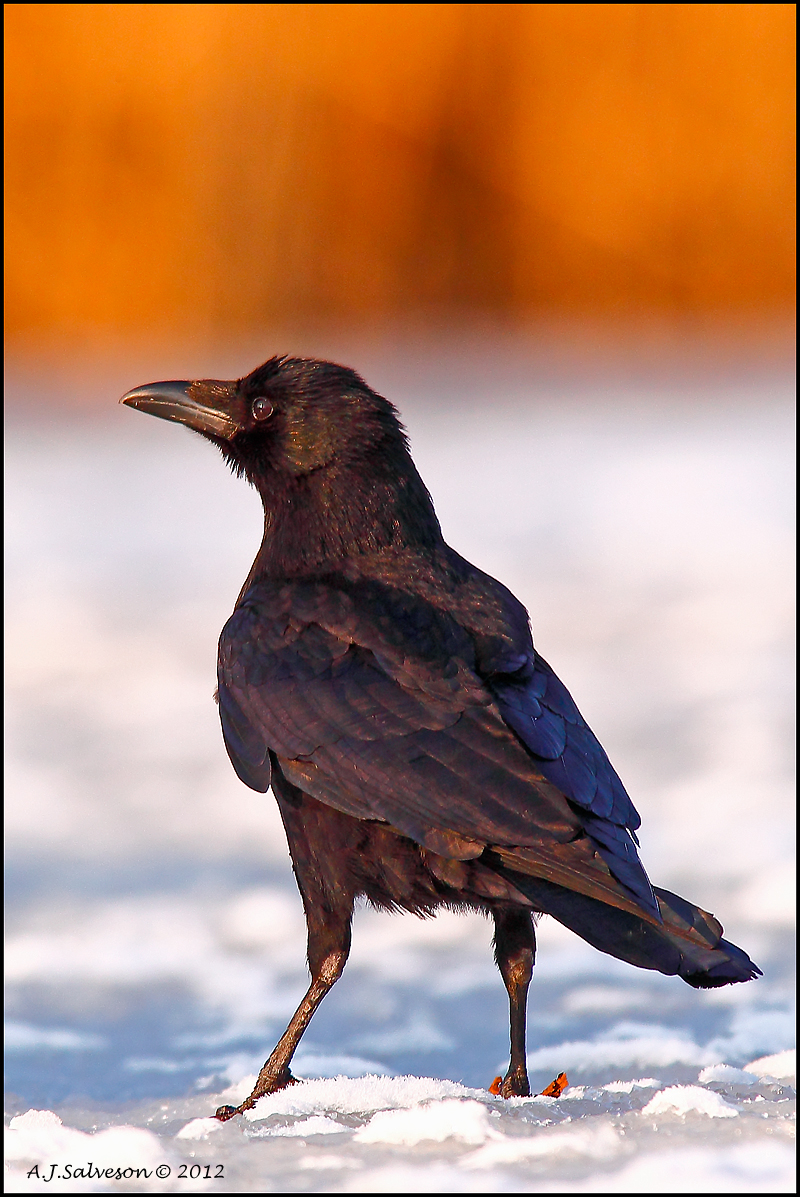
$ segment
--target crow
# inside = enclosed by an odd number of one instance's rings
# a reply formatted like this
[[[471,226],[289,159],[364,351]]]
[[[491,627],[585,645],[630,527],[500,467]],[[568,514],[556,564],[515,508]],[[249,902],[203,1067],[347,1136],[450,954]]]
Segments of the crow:
[[[372,390],[355,371],[326,361],[275,356],[239,381],[169,381],[137,387],[120,401],[145,413],[184,424],[215,444],[234,471],[259,490],[265,512],[261,547],[219,640],[217,696],[224,743],[234,769],[244,784],[277,800],[307,921],[310,986],[244,1103],[215,1111],[223,1122],[293,1081],[289,1063],[314,1011],[345,969],[354,903],[360,895],[376,907],[428,916],[440,908],[482,910],[494,921],[494,952],[510,1003],[510,1065],[496,1090],[505,1097],[530,1095],[525,1049],[527,995],[535,957],[534,919],[547,913],[602,952],[703,988],[750,980],[761,973],[744,951],[724,939],[717,919],[675,894],[652,886],[637,855],[639,816],[603,749],[552,668],[533,646],[528,613],[512,592],[447,546],[394,405]]]

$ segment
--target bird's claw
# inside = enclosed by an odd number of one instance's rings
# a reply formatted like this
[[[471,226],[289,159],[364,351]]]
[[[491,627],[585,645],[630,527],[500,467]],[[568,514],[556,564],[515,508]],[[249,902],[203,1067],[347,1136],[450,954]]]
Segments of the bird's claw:
[[[256,1102],[260,1097],[268,1095],[298,1082],[287,1066],[278,1076],[273,1078],[267,1077],[263,1080],[259,1077],[259,1082],[249,1097],[238,1106],[223,1105],[216,1109],[214,1116],[217,1120],[224,1122],[255,1107]]]
[[[215,1112],[214,1117],[221,1122],[225,1122],[237,1114],[241,1108],[237,1108],[229,1105],[221,1105]]]

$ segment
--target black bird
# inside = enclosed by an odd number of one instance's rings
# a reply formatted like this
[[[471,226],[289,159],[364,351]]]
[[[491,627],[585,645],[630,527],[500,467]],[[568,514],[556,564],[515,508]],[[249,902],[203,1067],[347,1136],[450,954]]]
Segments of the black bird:
[[[724,940],[716,918],[668,891],[652,887],[637,854],[638,815],[612,765],[564,686],[533,644],[527,611],[508,589],[445,544],[430,496],[414,465],[397,411],[350,369],[322,361],[276,356],[239,381],[159,382],[126,393],[123,404],[186,425],[216,444],[233,469],[258,489],[264,505],[264,539],[218,644],[218,701],[224,741],[234,769],[246,785],[277,798],[307,921],[310,987],[243,1104],[216,1111],[222,1121],[253,1106],[258,1098],[291,1083],[290,1060],[316,1008],[342,972],[349,952],[354,901],[361,894],[378,907],[428,915],[439,907],[480,909],[493,917],[495,956],[510,999],[510,1067],[498,1090],[505,1096],[530,1094],[525,1053],[526,998],[535,956],[534,917],[544,911],[603,952],[703,988],[750,980],[761,972],[741,949]]]

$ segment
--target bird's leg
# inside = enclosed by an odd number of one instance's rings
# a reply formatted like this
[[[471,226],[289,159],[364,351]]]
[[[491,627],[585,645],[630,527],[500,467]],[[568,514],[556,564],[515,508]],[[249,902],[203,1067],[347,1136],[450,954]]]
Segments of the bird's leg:
[[[350,947],[352,906],[345,912],[322,910],[306,901],[306,915],[308,923],[308,958],[312,977],[311,984],[280,1040],[261,1070],[252,1093],[237,1107],[222,1106],[217,1109],[215,1117],[223,1121],[252,1108],[260,1097],[279,1090],[296,1081],[289,1070],[289,1064],[302,1036],[319,1004],[341,975],[348,957]]]
[[[535,958],[535,937],[531,911],[518,907],[503,906],[492,909],[495,926],[494,942],[495,957],[509,996],[510,1012],[510,1062],[508,1072],[496,1088],[491,1089],[506,1098],[513,1096],[530,1096],[530,1090],[526,1061],[526,1015],[527,995]]]

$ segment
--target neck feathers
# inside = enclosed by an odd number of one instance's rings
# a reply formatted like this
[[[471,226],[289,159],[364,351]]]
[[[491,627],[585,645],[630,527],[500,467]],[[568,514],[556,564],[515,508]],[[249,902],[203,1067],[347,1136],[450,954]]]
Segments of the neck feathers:
[[[360,463],[357,469],[334,464],[304,475],[273,474],[270,478],[257,481],[265,512],[264,536],[250,581],[257,576],[280,577],[314,576],[341,568],[347,562],[395,548],[400,551],[409,547],[431,548],[443,542],[441,532],[429,494],[406,451],[403,463],[393,463],[383,458],[374,463]]]

